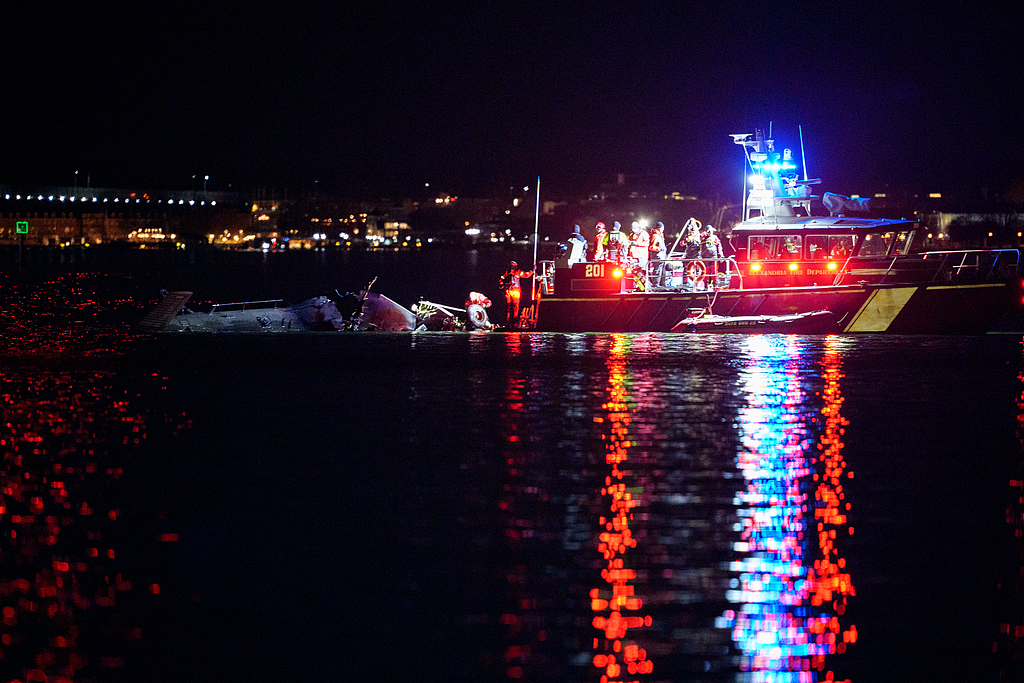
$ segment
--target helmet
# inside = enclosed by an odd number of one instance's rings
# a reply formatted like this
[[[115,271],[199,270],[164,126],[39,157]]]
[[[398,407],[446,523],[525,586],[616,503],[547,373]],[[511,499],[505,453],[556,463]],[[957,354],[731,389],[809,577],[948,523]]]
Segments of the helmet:
[[[660,229],[664,229],[664,227],[665,227],[663,222],[659,221],[656,227]]]
[[[613,226],[613,231],[617,231],[620,229],[621,225],[618,221],[614,221]]]
[[[510,261],[509,267],[512,268],[517,268],[518,266],[517,262],[515,261]]]
[[[602,222],[598,222],[595,227],[599,231],[605,231],[605,224]]]

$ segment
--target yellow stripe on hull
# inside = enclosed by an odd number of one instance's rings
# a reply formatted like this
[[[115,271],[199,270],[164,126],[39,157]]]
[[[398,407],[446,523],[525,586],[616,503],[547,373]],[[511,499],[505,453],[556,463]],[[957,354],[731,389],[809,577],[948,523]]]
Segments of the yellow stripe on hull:
[[[877,290],[870,295],[844,330],[846,332],[884,332],[899,314],[918,288],[914,287],[903,287]]]

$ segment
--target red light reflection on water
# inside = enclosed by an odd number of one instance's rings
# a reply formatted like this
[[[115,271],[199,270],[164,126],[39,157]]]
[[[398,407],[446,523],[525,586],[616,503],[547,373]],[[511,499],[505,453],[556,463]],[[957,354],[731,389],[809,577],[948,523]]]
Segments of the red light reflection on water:
[[[126,575],[118,539],[123,538],[122,512],[113,501],[128,458],[147,438],[147,420],[130,406],[134,397],[113,388],[111,372],[67,372],[36,370],[24,373],[0,372],[0,456],[0,576],[0,660],[7,675],[32,680],[64,681],[103,678],[102,669],[124,668],[131,643],[143,635],[121,606],[136,603],[132,576]]]
[[[854,532],[845,515],[850,508],[843,489],[843,478],[852,478],[842,454],[846,421],[841,415],[842,356],[835,349],[827,350],[821,362],[823,381],[821,418],[809,412],[796,353],[787,346],[793,342],[755,336],[749,341],[754,360],[743,376],[749,404],[740,414],[744,449],[736,459],[748,486],[738,494],[743,539],[735,546],[742,558],[731,565],[738,575],[726,597],[740,607],[726,611],[719,625],[731,629],[734,642],[743,655],[739,664],[749,682],[810,683],[826,668],[826,655],[841,654],[858,639],[855,625],[844,628],[839,620],[855,590],[836,540]],[[834,680],[834,673],[828,670],[826,680]],[[812,442],[814,432],[818,433],[817,443]]]
[[[603,437],[606,441],[605,461],[611,468],[599,492],[609,511],[608,515],[600,517],[597,549],[606,564],[600,573],[605,585],[590,590],[591,609],[595,614],[591,623],[598,632],[593,639],[593,665],[603,671],[601,683],[624,680],[623,676],[633,676],[652,673],[654,668],[645,650],[627,636],[629,630],[651,625],[651,617],[642,615],[643,600],[635,595],[636,571],[626,565],[627,554],[638,545],[629,525],[640,502],[628,485],[629,473],[620,467],[628,458],[630,446],[631,400],[628,366],[631,339],[626,335],[613,335],[606,363],[608,373],[607,400],[602,407],[604,414],[593,418],[603,429]]]
[[[1021,385],[1016,403],[1017,411],[1016,437],[1018,441],[1017,466],[1009,482],[1009,494],[1006,507],[1006,520],[1016,561],[1013,574],[1004,575],[998,586],[999,603],[1002,607],[997,633],[992,644],[992,651],[996,658],[1001,681],[1024,680],[1024,372],[1019,372],[1017,378]],[[1024,367],[1024,340],[1021,344],[1022,355],[1020,364]]]
[[[504,392],[499,421],[508,476],[498,505],[503,514],[505,540],[509,553],[517,557],[522,552],[524,542],[533,538],[536,523],[531,508],[532,500],[540,494],[537,487],[526,484],[526,471],[532,454],[529,441],[527,404],[529,391],[528,375],[518,366],[510,363],[504,383]],[[528,676],[530,662],[538,645],[546,639],[545,626],[541,617],[535,613],[536,599],[529,589],[529,569],[521,562],[517,562],[508,569],[506,579],[513,592],[510,609],[501,616],[508,643],[503,654],[504,673],[507,678],[517,680]],[[509,334],[504,336],[505,352],[511,359],[522,355],[521,345],[528,345],[528,335]]]

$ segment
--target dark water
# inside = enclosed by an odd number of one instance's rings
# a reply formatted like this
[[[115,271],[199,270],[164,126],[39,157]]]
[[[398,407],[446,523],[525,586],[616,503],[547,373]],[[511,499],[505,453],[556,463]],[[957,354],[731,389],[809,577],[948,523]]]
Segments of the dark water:
[[[5,680],[188,681],[371,680],[394,681],[825,681],[1020,681],[1024,636],[1021,425],[1024,421],[1021,337],[848,337],[484,334],[131,337],[117,316],[141,306],[137,278],[69,275],[5,288],[0,366],[4,468],[0,485],[0,672]]]

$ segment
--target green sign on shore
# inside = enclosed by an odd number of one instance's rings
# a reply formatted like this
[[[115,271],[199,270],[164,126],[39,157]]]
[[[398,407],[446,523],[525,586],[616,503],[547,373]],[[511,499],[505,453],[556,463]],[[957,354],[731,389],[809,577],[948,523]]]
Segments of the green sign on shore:
[[[29,230],[28,229],[28,221],[16,221],[16,234],[27,234]]]

